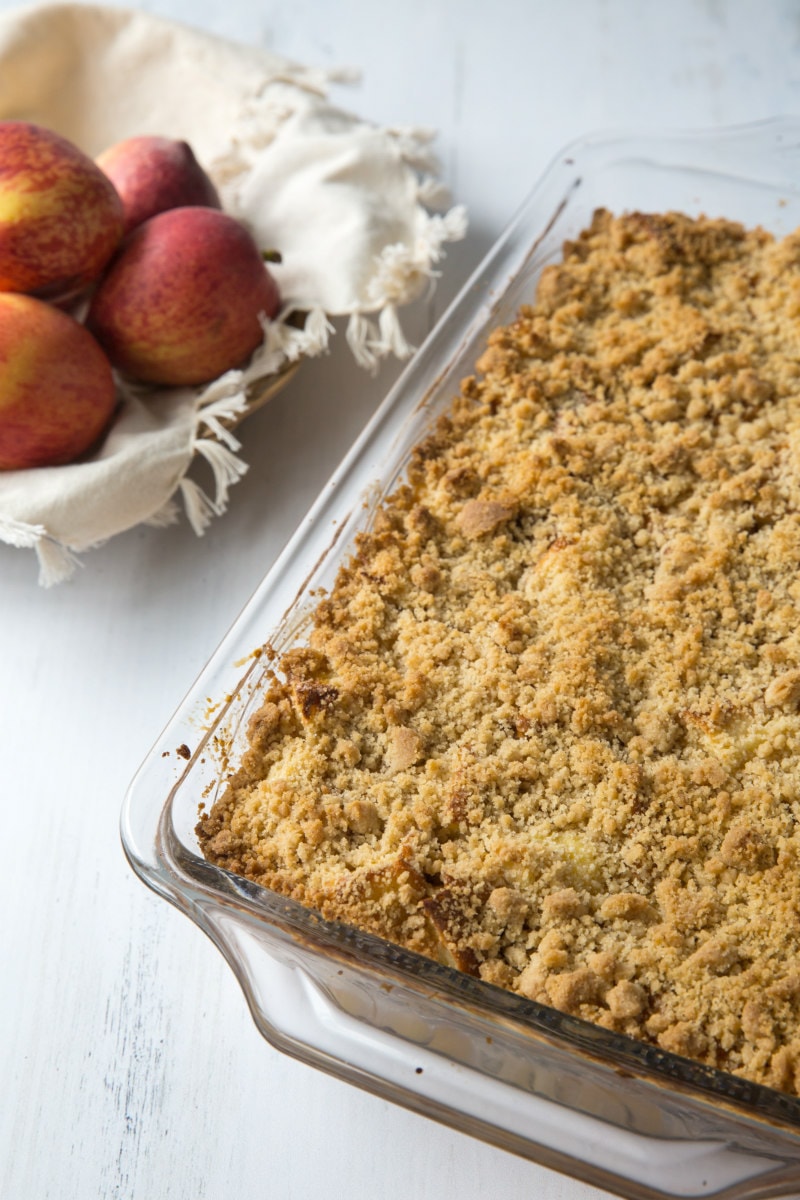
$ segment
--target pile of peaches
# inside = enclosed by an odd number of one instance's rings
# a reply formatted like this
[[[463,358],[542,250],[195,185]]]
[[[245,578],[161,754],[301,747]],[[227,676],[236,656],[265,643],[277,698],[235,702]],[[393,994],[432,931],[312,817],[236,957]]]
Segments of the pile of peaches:
[[[133,137],[108,149],[95,161],[56,133],[25,121],[0,121],[0,471],[67,464],[91,451],[110,426],[117,402],[114,372],[145,384],[177,386],[202,384],[245,362],[263,339],[263,321],[274,317],[280,304],[277,286],[256,243],[241,224],[222,211],[216,190],[187,143],[154,136]]]

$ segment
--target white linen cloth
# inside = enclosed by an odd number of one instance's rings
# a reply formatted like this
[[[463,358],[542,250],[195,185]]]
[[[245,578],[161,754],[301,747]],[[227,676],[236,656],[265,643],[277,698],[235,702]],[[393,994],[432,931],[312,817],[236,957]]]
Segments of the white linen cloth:
[[[467,221],[461,206],[442,214],[429,212],[441,199],[427,131],[377,128],[329,104],[325,85],[340,76],[291,63],[253,47],[238,45],[142,12],[72,4],[47,4],[0,14],[0,119],[28,119],[58,131],[93,156],[119,140],[137,134],[155,134],[187,140],[219,189],[224,209],[245,222],[261,246],[278,249],[283,262],[273,267],[284,306],[279,319],[266,326],[264,342],[244,371],[232,371],[203,388],[151,389],[119,383],[122,404],[109,434],[91,459],[61,467],[0,472],[0,541],[38,553],[40,582],[47,587],[72,575],[76,555],[141,522],[165,524],[178,518],[178,495],[197,534],[225,508],[229,486],[247,470],[238,441],[223,423],[246,412],[248,384],[275,374],[289,362],[324,352],[331,330],[329,316],[349,315],[347,339],[359,363],[370,369],[383,356],[409,354],[396,309],[416,297],[433,278],[447,242],[464,236]],[[216,494],[208,497],[186,473],[199,453],[213,466]],[[308,314],[302,330],[285,321],[296,310]]]

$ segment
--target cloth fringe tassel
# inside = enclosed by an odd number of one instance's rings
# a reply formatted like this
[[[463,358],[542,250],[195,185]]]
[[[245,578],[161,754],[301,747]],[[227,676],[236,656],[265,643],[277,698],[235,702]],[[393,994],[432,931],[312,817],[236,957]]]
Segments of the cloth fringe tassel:
[[[401,359],[409,357],[414,349],[404,335],[397,308],[398,303],[405,302],[411,293],[422,294],[429,281],[438,275],[436,268],[444,255],[445,243],[464,239],[467,231],[467,217],[465,207],[458,205],[443,214],[427,214],[415,246],[410,248],[400,243],[386,246],[379,257],[369,291],[377,318],[358,312],[351,314],[346,331],[346,340],[357,362],[362,367],[374,373],[381,359],[391,354]]]
[[[346,331],[346,340],[357,362],[361,367],[374,373],[377,369],[380,360],[393,353],[399,360],[409,357],[414,350],[404,335],[396,307],[388,302],[378,313],[377,321],[369,318],[360,313],[351,314]]]
[[[35,548],[39,564],[39,585],[48,588],[69,579],[82,564],[76,554],[67,546],[48,536],[43,536],[37,542]]]
[[[8,518],[2,518],[0,522],[0,541],[16,548],[35,549],[39,565],[39,585],[48,588],[71,577],[80,563],[76,555],[70,548],[49,535],[43,526],[24,523]]]
[[[199,486],[191,479],[184,477],[180,482],[179,487],[184,503],[186,514],[193,531],[199,536],[203,535],[213,516],[217,514],[212,502]]]
[[[206,460],[212,471],[214,483],[214,497],[210,497],[197,483],[186,475],[180,480],[179,487],[189,523],[197,536],[203,535],[213,517],[222,515],[227,509],[230,487],[245,475],[248,465],[235,453],[242,445],[222,422],[246,412],[247,405],[245,392],[239,392],[234,396],[215,400],[210,404],[198,409],[195,435],[192,445],[193,458],[199,456]],[[203,426],[209,432],[201,433]],[[241,376],[240,372],[232,373]]]
[[[179,519],[179,509],[173,498],[169,498],[160,508],[142,523],[155,528],[166,528],[177,523]]]
[[[264,342],[245,371],[230,371],[211,384],[199,397],[192,453],[205,459],[212,471],[214,482],[213,498],[194,480],[185,475],[178,485],[190,525],[198,537],[203,535],[214,516],[220,516],[226,511],[230,487],[241,479],[248,469],[247,464],[237,455],[242,445],[225,423],[242,417],[248,410],[247,386],[279,373],[285,362],[293,362],[306,355],[317,355],[326,350],[333,327],[323,309],[313,309],[307,315],[302,329],[286,324],[287,312],[277,321],[266,322]],[[158,515],[169,517],[172,510],[164,506]]]
[[[346,340],[359,366],[372,372],[377,370],[379,359],[376,349],[380,342],[380,337],[378,325],[360,312],[351,314],[346,331]]]

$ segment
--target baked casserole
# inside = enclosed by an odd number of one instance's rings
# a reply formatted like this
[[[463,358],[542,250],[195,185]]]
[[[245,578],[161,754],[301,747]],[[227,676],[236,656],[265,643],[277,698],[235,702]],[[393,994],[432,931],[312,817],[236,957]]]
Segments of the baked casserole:
[[[494,334],[449,412],[417,448],[403,482],[383,504],[329,593],[319,598],[308,642],[277,657],[240,765],[196,831],[208,860],[321,912],[559,1010],[773,1088],[800,1095],[800,323],[800,232],[783,239],[721,219],[602,211],[541,277],[535,302]]]

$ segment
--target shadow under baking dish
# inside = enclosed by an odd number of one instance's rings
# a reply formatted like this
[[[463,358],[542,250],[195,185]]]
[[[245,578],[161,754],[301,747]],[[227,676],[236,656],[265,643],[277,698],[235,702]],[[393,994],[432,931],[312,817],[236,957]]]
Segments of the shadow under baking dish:
[[[122,840],[131,865],[146,883],[192,918],[220,948],[242,985],[255,1022],[271,1044],[331,1073],[456,1128],[631,1199],[713,1196],[744,1200],[800,1194],[800,1100],[552,1010],[340,924],[208,863],[200,856],[194,830],[200,803],[210,807],[245,745],[245,728],[266,671],[264,645],[279,653],[303,641],[319,589],[329,589],[357,533],[369,527],[376,505],[402,478],[411,451],[450,401],[480,353],[488,331],[532,299],[542,267],[560,258],[562,242],[587,226],[595,209],[667,211],[723,216],[782,235],[800,225],[800,121],[786,118],[715,132],[595,135],[562,151],[399,380],[181,705],[131,785],[122,815]],[[194,749],[187,763],[171,753],[183,742]]]

